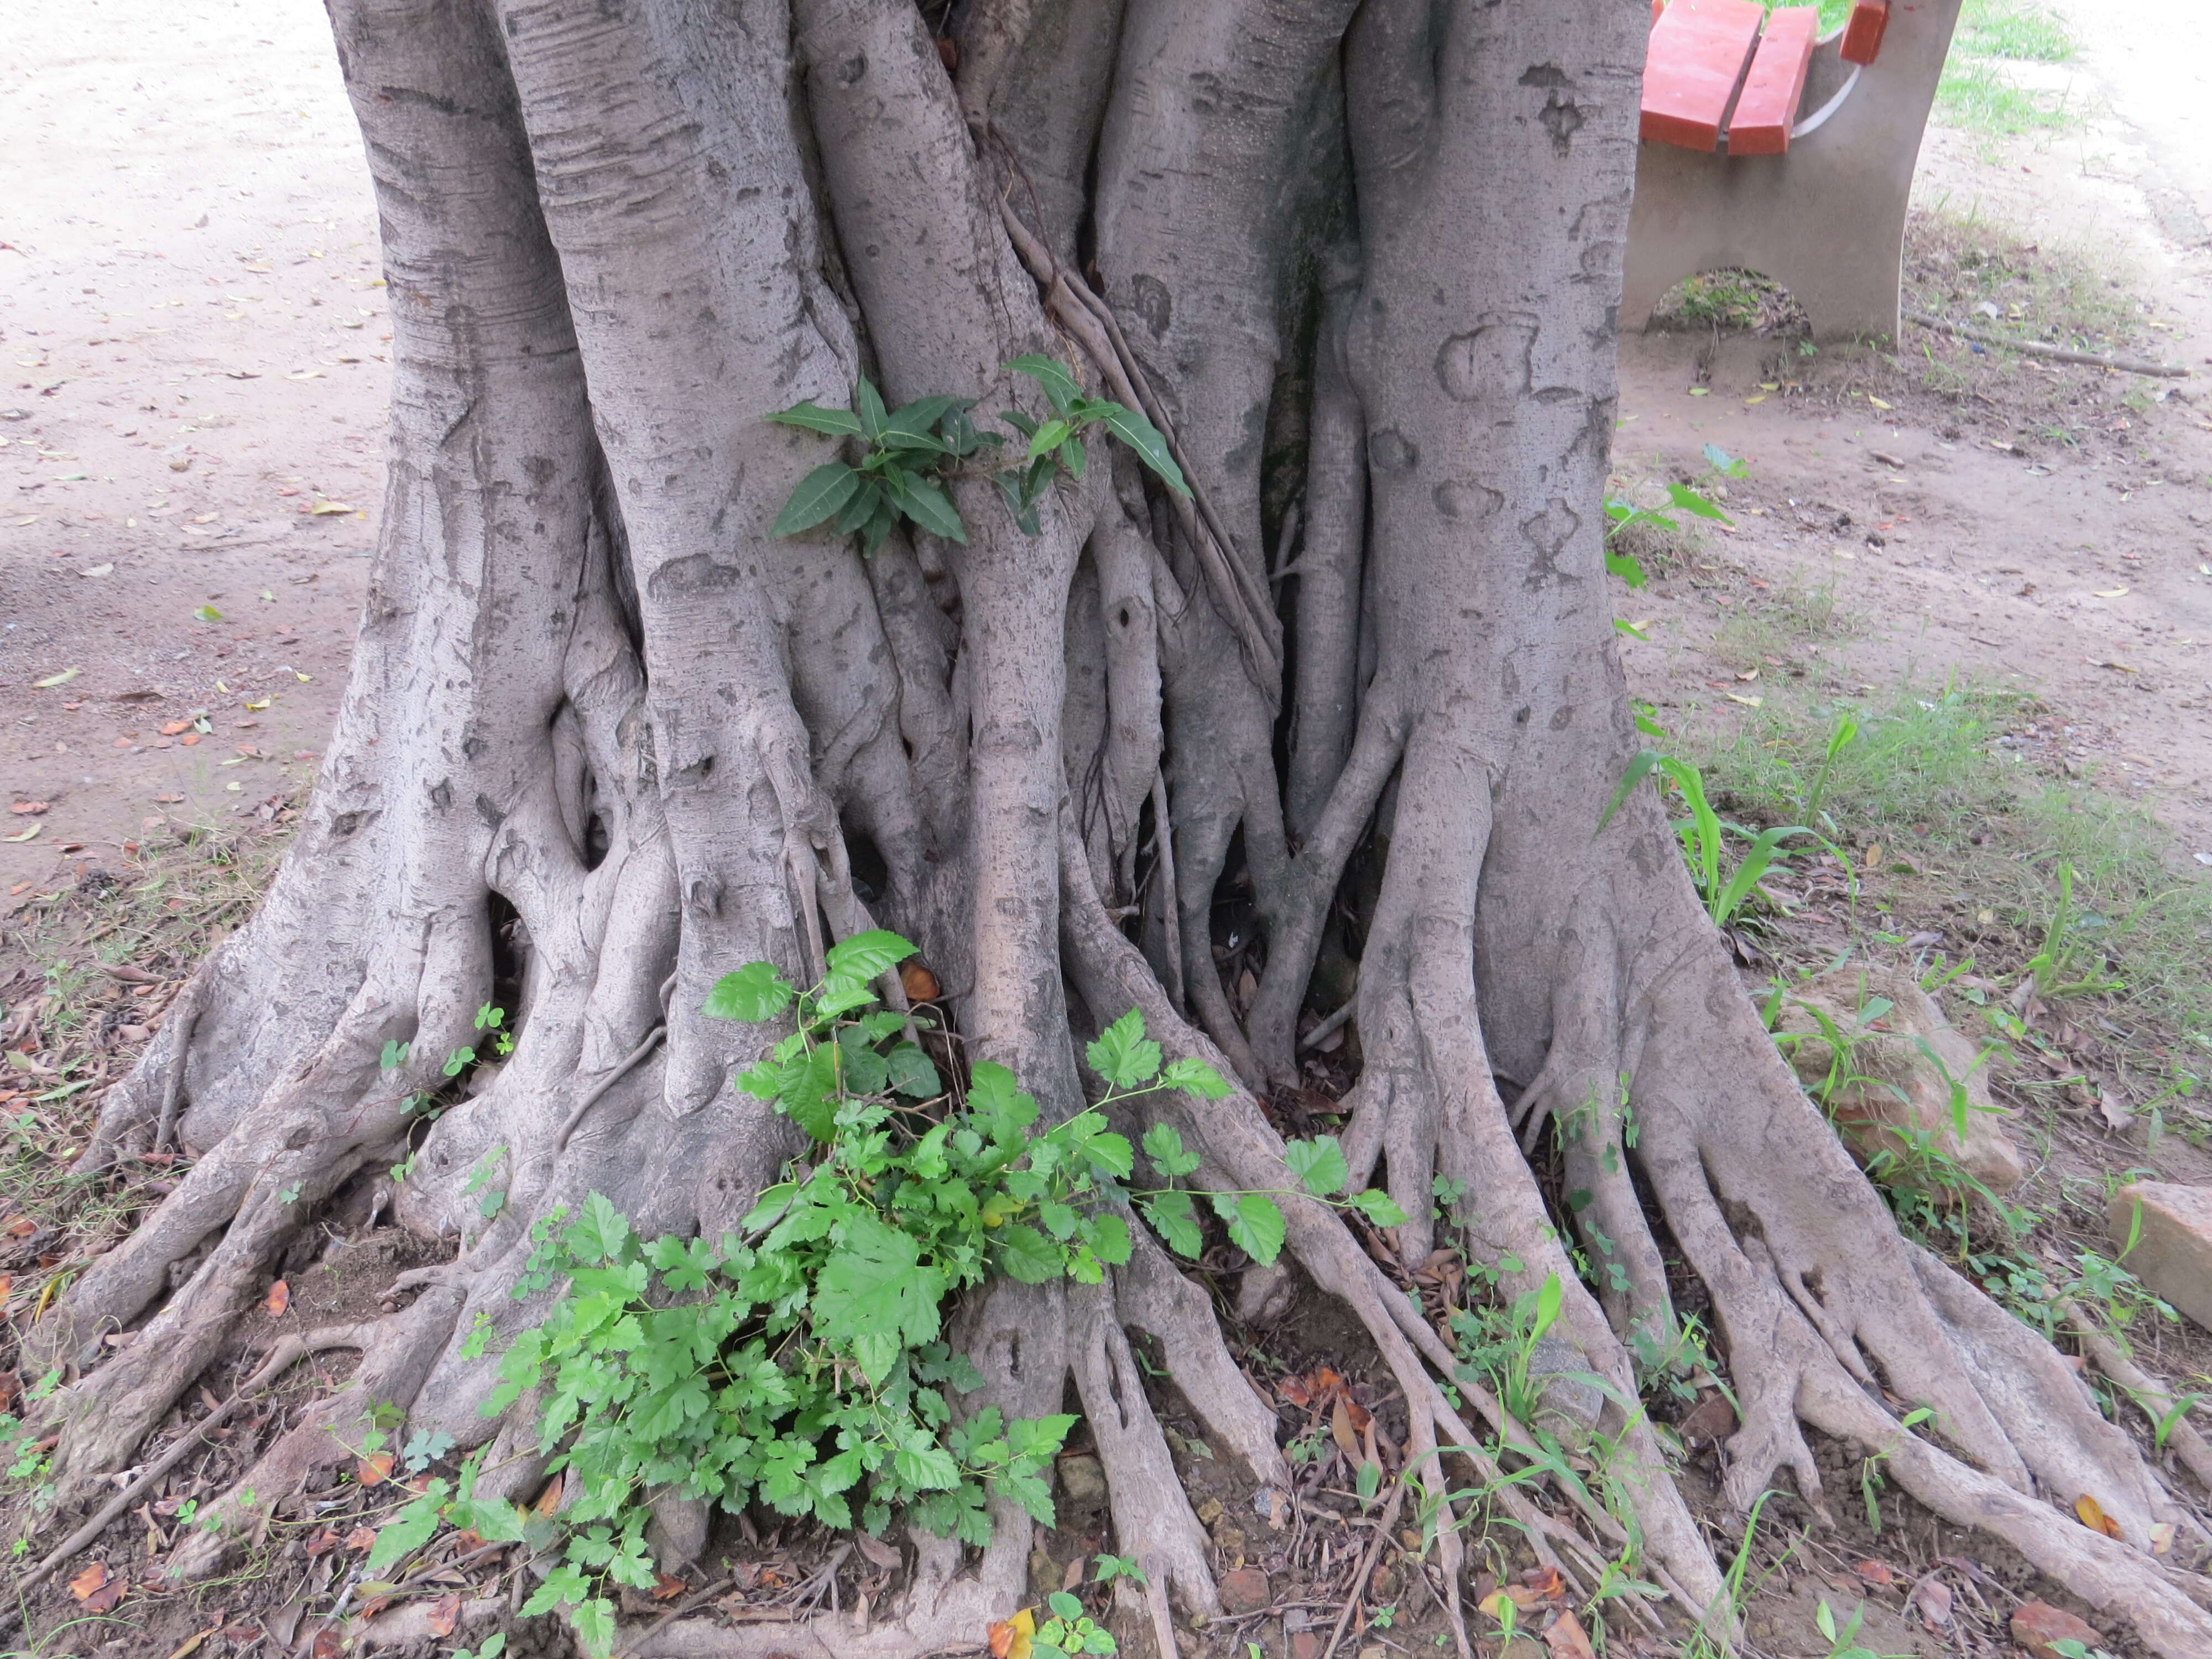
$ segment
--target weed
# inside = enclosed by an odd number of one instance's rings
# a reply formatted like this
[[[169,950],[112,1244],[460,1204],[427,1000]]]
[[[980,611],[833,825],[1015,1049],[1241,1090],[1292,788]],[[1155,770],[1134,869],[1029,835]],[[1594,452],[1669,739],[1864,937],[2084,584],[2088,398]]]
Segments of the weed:
[[[1800,825],[1778,826],[1755,832],[1720,818],[1709,803],[1699,769],[1682,758],[1646,748],[1632,758],[1613,797],[1599,822],[1600,831],[1637,785],[1656,772],[1688,809],[1689,816],[1674,823],[1693,882],[1715,927],[1724,928],[1737,916],[1767,868],[1786,855],[1780,844],[1790,836],[1813,833]],[[1732,834],[1752,842],[1735,868],[1723,878],[1723,863],[1727,837]]]
[[[1204,1197],[1237,1247],[1262,1263],[1280,1254],[1286,1227],[1273,1194],[1191,1192],[1175,1184],[1200,1164],[1170,1125],[1154,1123],[1142,1149],[1163,1185],[1132,1189],[1138,1153],[1096,1108],[1038,1133],[1039,1106],[1003,1066],[977,1062],[961,1097],[914,1038],[914,1016],[878,1008],[872,985],[915,948],[895,934],[872,930],[832,946],[821,984],[800,993],[765,962],[724,976],[703,1006],[708,1016],[756,1023],[795,1015],[796,1029],[738,1080],[739,1089],[773,1104],[811,1139],[808,1150],[723,1238],[640,1237],[603,1194],[539,1220],[519,1298],[561,1284],[544,1322],[520,1332],[500,1358],[501,1384],[482,1407],[494,1416],[529,1395],[538,1411],[538,1447],[578,1494],[558,1514],[561,1559],[525,1606],[526,1614],[565,1607],[586,1651],[604,1659],[613,1639],[613,1585],[650,1589],[656,1581],[644,1528],[659,1494],[768,1509],[880,1535],[892,1522],[979,1547],[990,1541],[989,1497],[1006,1498],[1052,1525],[1048,1467],[1074,1417],[1007,1419],[994,1407],[955,1419],[948,1396],[980,1389],[983,1376],[943,1339],[944,1304],[994,1272],[1031,1285],[1067,1278],[1095,1285],[1132,1249],[1122,1205],[1133,1200],[1171,1248],[1194,1257],[1204,1243],[1194,1196]],[[1166,1088],[1218,1099],[1228,1086],[1201,1061],[1167,1062],[1133,1009],[1087,1047],[1086,1060],[1108,1085],[1100,1107]],[[382,1572],[450,1522],[500,1542],[526,1524],[514,1510],[475,1501],[473,1458],[453,1485],[437,1479],[380,1532],[366,1571]],[[1379,1191],[1343,1196],[1350,1169],[1334,1139],[1290,1142],[1285,1159],[1304,1192],[1390,1226],[1404,1218]],[[1065,1595],[1033,1634],[1036,1653],[1110,1653],[1112,1644]],[[496,1147],[477,1167],[487,1191],[506,1154]],[[490,1326],[480,1321],[469,1348],[483,1352]]]
[[[1936,107],[1937,118],[1954,126],[1993,137],[2064,131],[2081,125],[2084,114],[2060,93],[2024,87],[2008,64],[2062,63],[2072,58],[2075,46],[2062,22],[2037,0],[1965,0],[1940,83]]]

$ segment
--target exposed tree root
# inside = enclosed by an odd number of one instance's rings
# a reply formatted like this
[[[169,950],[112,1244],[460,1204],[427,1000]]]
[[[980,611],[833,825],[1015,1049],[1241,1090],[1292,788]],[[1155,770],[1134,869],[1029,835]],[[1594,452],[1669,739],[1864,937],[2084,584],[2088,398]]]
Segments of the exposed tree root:
[[[906,0],[342,2],[336,26],[386,220],[397,337],[392,491],[352,684],[307,824],[258,918],[204,963],[132,1077],[109,1092],[87,1168],[173,1139],[192,1160],[176,1191],[73,1285],[26,1347],[68,1382],[48,1406],[65,1503],[127,1463],[258,1299],[303,1224],[357,1172],[397,1164],[396,1219],[455,1254],[396,1282],[386,1320],[280,1343],[237,1399],[314,1345],[362,1347],[355,1378],[267,1449],[169,1565],[199,1577],[386,1401],[465,1450],[494,1440],[483,1493],[521,1496],[544,1468],[526,1410],[484,1418],[494,1368],[472,1354],[543,1318],[552,1291],[517,1297],[539,1228],[600,1193],[643,1235],[720,1236],[802,1146],[793,1125],[729,1084],[775,1035],[702,1012],[719,977],[757,959],[811,980],[834,940],[882,924],[919,941],[950,1064],[1002,1060],[1054,1117],[1083,1104],[1078,1042],[1133,1006],[1160,1043],[1244,1079],[1220,1102],[1164,1093],[1114,1109],[1179,1129],[1208,1188],[1280,1193],[1291,1259],[1359,1319],[1408,1416],[1385,1533],[1419,1482],[1443,1604],[1464,1656],[1462,1529],[1495,1513],[1584,1595],[1626,1565],[1717,1629],[1736,1615],[1638,1397],[1686,1334],[1667,1289],[1670,1241],[1709,1291],[1741,1414],[1723,1488],[1740,1510],[1782,1477],[1826,1513],[1806,1425],[1853,1441],[1932,1510],[1995,1534],[2173,1659],[2212,1650],[2203,1586],[2149,1553],[2178,1506],[2050,1348],[1898,1231],[1760,1028],[1646,794],[1595,835],[1633,741],[1603,592],[1600,509],[1613,420],[1612,346],[1644,27],[1636,11],[1341,0],[978,0],[944,55]],[[1155,1641],[1174,1653],[1173,1610],[1216,1612],[1209,1540],[1182,1493],[1127,1333],[1149,1334],[1211,1436],[1275,1489],[1291,1472],[1201,1290],[1139,1225],[1131,1259],[1100,1286],[992,1285],[958,1310],[951,1335],[987,1380],[959,1408],[1050,1414],[1073,1376],[1107,1474],[1116,1549],[1144,1564]],[[760,417],[805,400],[844,405],[864,370],[890,397],[1036,400],[1003,366],[1028,353],[1081,368],[1091,391],[1147,415],[1192,489],[1174,493],[1097,432],[1023,534],[979,461],[944,475],[965,540],[899,527],[865,561],[831,530],[767,533],[824,443]],[[623,1632],[635,1654],[899,1658],[972,1644],[1023,1600],[1031,1523],[1003,1500],[980,1556],[924,1534],[896,1605],[823,1613],[744,1622],[700,1608]],[[1406,1285],[1439,1248],[1484,1267],[1501,1305],[1559,1283],[1559,1332],[1606,1387],[1589,1484],[1548,1477],[1535,1429],[1467,1368]],[[1291,1179],[1268,1092],[1300,1085],[1299,1024],[1342,998],[1354,951],[1362,1077],[1341,1105],[1356,1184],[1377,1171],[1407,1219],[1363,1234]],[[704,1505],[665,1502],[651,1534],[667,1560],[696,1558]],[[42,1578],[198,1441],[190,1432],[36,1571]],[[2123,1536],[2090,1533],[2061,1507],[2094,1495]],[[2092,1340],[2097,1362],[2157,1412],[2161,1401]],[[2202,1480],[2203,1443],[2181,1424],[2173,1443]]]

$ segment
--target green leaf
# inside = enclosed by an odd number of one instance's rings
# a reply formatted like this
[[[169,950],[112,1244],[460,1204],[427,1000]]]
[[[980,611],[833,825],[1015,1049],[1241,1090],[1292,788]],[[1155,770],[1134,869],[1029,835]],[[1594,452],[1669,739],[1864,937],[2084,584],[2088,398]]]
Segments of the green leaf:
[[[873,511],[862,530],[864,555],[873,556],[896,526],[898,514],[887,491],[878,489],[876,494]]]
[[[1057,452],[1058,463],[1066,469],[1072,479],[1079,482],[1083,478],[1087,463],[1087,450],[1080,434],[1072,434],[1060,444]]]
[[[1070,422],[1060,418],[1054,418],[1042,423],[1031,436],[1026,453],[1030,461],[1054,453],[1070,437],[1074,429]]]
[[[1532,1341],[1543,1336],[1556,1322],[1561,1310],[1563,1297],[1563,1287],[1559,1273],[1555,1271],[1548,1273],[1537,1295],[1534,1316],[1528,1339]]]
[[[380,1573],[429,1540],[440,1526],[441,1508],[451,1488],[443,1478],[433,1478],[422,1494],[404,1506],[378,1533],[363,1568],[370,1575]]]
[[[1133,1007],[1102,1032],[1098,1039],[1086,1046],[1086,1058],[1094,1070],[1115,1089],[1133,1089],[1152,1082],[1161,1072],[1162,1051],[1159,1043],[1145,1038],[1146,1025],[1140,1009]]]
[[[1335,1137],[1324,1135],[1310,1140],[1292,1140],[1285,1146],[1285,1161],[1293,1174],[1310,1194],[1322,1197],[1334,1197],[1349,1183],[1351,1172],[1346,1160]]]
[[[1644,586],[1648,579],[1641,562],[1632,555],[1618,552],[1607,545],[1604,552],[1604,562],[1608,572],[1621,578],[1631,589],[1639,589]],[[1626,631],[1635,632],[1632,628]]]
[[[879,437],[888,419],[885,405],[878,391],[865,376],[858,381],[855,407],[862,435],[872,444]]]
[[[630,1237],[628,1220],[603,1194],[594,1191],[586,1195],[581,1216],[565,1231],[564,1241],[570,1254],[584,1263],[595,1264],[616,1260],[621,1255]]]
[[[1042,532],[1036,503],[1024,489],[1021,475],[1011,469],[994,471],[992,477],[1017,526],[1026,534],[1034,537]]]
[[[1261,1193],[1210,1194],[1210,1200],[1218,1215],[1226,1223],[1231,1242],[1255,1261],[1263,1266],[1272,1264],[1279,1255],[1287,1234],[1283,1215],[1273,1200]]]
[[[956,508],[936,483],[901,472],[886,477],[885,485],[896,507],[924,530],[964,546],[967,540],[964,526]]]
[[[1101,418],[1103,426],[1135,452],[1140,459],[1176,494],[1189,495],[1189,488],[1162,434],[1140,413],[1115,403]]]
[[[1224,1098],[1231,1093],[1231,1086],[1214,1068],[1202,1060],[1185,1057],[1169,1062],[1160,1079],[1160,1086],[1183,1090],[1208,1100]]]
[[[811,1051],[803,1063],[788,1069],[777,1100],[782,1110],[804,1131],[817,1140],[828,1141],[836,1137],[839,1052],[835,1044],[824,1043]]]
[[[1032,1226],[1017,1222],[997,1229],[993,1237],[998,1249],[998,1266],[1012,1279],[1025,1284],[1044,1284],[1064,1276],[1066,1258],[1064,1250]]]
[[[1040,1111],[1033,1097],[1020,1091],[1013,1073],[1002,1065],[988,1060],[977,1062],[971,1067],[969,1109],[984,1120],[995,1140],[1018,1137],[1035,1121]]]
[[[1726,514],[1707,497],[1690,487],[1677,483],[1668,484],[1668,493],[1672,505],[1677,508],[1723,525],[1732,525],[1733,521]]]
[[[860,475],[843,461],[832,461],[814,468],[797,485],[769,528],[772,537],[789,536],[811,528],[844,508],[860,488]]]
[[[1369,1188],[1353,1195],[1346,1201],[1373,1224],[1381,1227],[1390,1227],[1403,1224],[1409,1218],[1388,1194],[1379,1189]]]
[[[1054,1615],[1066,1621],[1072,1623],[1084,1616],[1083,1604],[1077,1597],[1064,1591],[1055,1591],[1048,1597],[1048,1604]]]
[[[1056,415],[1066,413],[1071,403],[1081,395],[1080,385],[1060,362],[1038,354],[1028,354],[1007,362],[1006,368],[1036,381]]]
[[[1173,1252],[1195,1261],[1203,1251],[1203,1237],[1191,1195],[1186,1191],[1176,1190],[1147,1195],[1140,1200],[1146,1221]]]
[[[943,1084],[932,1061],[921,1048],[908,1042],[895,1046],[886,1057],[890,1087],[895,1091],[913,1099],[931,1099],[943,1091]]]
[[[950,1287],[941,1270],[921,1264],[915,1238],[870,1216],[859,1214],[846,1223],[839,1247],[822,1272],[812,1302],[816,1328],[830,1343],[860,1352],[862,1337],[889,1338],[894,1347],[913,1346],[935,1340],[939,1329],[939,1305]],[[863,1366],[870,1382],[880,1385],[890,1370],[890,1363],[870,1364],[864,1357]]]
[[[1166,1122],[1155,1122],[1146,1132],[1142,1143],[1145,1152],[1163,1178],[1171,1180],[1196,1171],[1202,1161],[1200,1155],[1187,1151],[1178,1130]]]
[[[1119,1215],[1108,1212],[1088,1218],[1083,1224],[1086,1242],[1099,1261],[1109,1266],[1122,1266],[1128,1261],[1133,1247],[1127,1222]]]
[[[880,509],[886,509],[883,492],[873,480],[861,476],[860,483],[851,498],[839,512],[832,526],[835,534],[848,535],[863,530]]]
[[[1028,415],[1015,410],[1000,410],[1000,418],[1012,427],[1025,439],[1034,434],[1037,428],[1038,423]]]
[[[896,933],[885,929],[872,929],[852,935],[829,948],[825,963],[830,975],[863,982],[871,981],[918,951],[918,947]]]
[[[616,1625],[614,1604],[608,1597],[592,1597],[578,1605],[571,1616],[571,1623],[579,1642],[591,1659],[611,1659],[614,1648]]]
[[[1665,757],[1657,750],[1647,748],[1638,751],[1632,759],[1612,799],[1601,817],[1595,833],[1601,833],[1630,793]]]
[[[763,417],[768,421],[797,427],[831,435],[860,435],[863,428],[860,418],[851,410],[823,408],[809,400]]]
[[[722,977],[714,984],[701,1010],[708,1018],[758,1023],[778,1017],[789,1005],[795,992],[774,963],[758,960]]]

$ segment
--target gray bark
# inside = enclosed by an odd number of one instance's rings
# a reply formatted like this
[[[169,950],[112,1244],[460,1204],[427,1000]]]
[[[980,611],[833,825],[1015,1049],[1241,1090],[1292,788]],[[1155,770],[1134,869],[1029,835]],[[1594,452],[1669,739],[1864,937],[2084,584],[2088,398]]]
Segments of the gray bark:
[[[511,1333],[544,1313],[513,1295],[538,1218],[601,1191],[648,1234],[728,1226],[796,1147],[785,1121],[729,1085],[761,1035],[699,1012],[719,975],[761,957],[806,981],[836,937],[880,923],[919,941],[969,1054],[1004,1060],[1055,1115],[1082,1105],[1081,1039],[1133,1005],[1164,1045],[1243,1079],[1226,1100],[1151,1097],[1219,1190],[1293,1188],[1266,1094],[1301,1080],[1297,1044],[1333,924],[1365,893],[1346,1152],[1411,1218],[1369,1241],[1317,1200],[1285,1199],[1291,1255],[1359,1318],[1406,1401],[1413,1473],[1438,1504],[1471,1478],[1584,1589],[1630,1538],[1685,1617],[1733,1614],[1637,1397],[1629,1344],[1675,1329],[1650,1200],[1711,1296],[1742,1412],[1728,1495],[1746,1505],[1782,1470],[1820,1504],[1807,1425],[1878,1451],[1931,1508],[1996,1532],[2169,1656],[2212,1647],[2212,1624],[2140,1550],[2170,1500],[2045,1350],[1966,1283],[1913,1253],[1771,1047],[1648,798],[1593,834],[1633,744],[1601,554],[1614,339],[1646,13],[1639,0],[1545,6],[1453,0],[972,0],[943,52],[906,0],[333,0],[341,55],[378,184],[397,322],[392,496],[351,685],[307,825],[257,919],[206,964],[181,1015],[105,1104],[96,1158],[145,1146],[173,1121],[190,1174],[34,1332],[34,1364],[69,1368],[54,1407],[66,1495],[121,1466],[216,1356],[296,1231],[362,1166],[417,1146],[397,1217],[455,1253],[401,1282],[362,1373],[465,1447],[500,1431],[476,1412],[494,1377],[463,1346],[478,1316]],[[1116,1543],[1186,1612],[1218,1607],[1206,1552],[1123,1330],[1152,1334],[1214,1437],[1272,1486],[1288,1472],[1200,1287],[1150,1238],[1104,1286],[989,1289],[961,1311],[958,1334],[1010,1411],[1054,1411],[1072,1376],[1109,1472]],[[871,559],[826,529],[776,539],[767,526],[823,446],[761,417],[804,398],[841,404],[864,369],[896,400],[942,392],[1042,412],[1008,358],[1048,353],[1167,429],[1195,491],[1174,499],[1102,438],[1025,536],[981,477],[953,483],[967,544],[898,532]],[[1613,1516],[1583,1496],[1504,1481],[1531,1443],[1383,1269],[1444,1249],[1522,1263],[1502,1296],[1562,1281],[1562,1333],[1608,1383]],[[649,1651],[913,1655],[967,1641],[1018,1604],[1028,1522],[1005,1504],[981,1559],[924,1539],[899,1603],[868,1632],[676,1623]],[[510,957],[520,980],[512,1057],[426,1132],[409,1115]],[[270,1474],[311,1468],[360,1404],[346,1395],[267,1455]],[[2053,1505],[2093,1489],[2128,1539],[2091,1536]],[[1535,1170],[1548,1157],[1589,1204],[1554,1218]],[[1875,1387],[1936,1408],[1933,1438],[1903,1431]],[[1463,1545],[1445,1524],[1436,1561],[1456,1619]],[[1567,1230],[1626,1272],[1586,1288]],[[469,1187],[499,1167],[508,1201],[487,1224]],[[1345,880],[1364,847],[1380,887]]]

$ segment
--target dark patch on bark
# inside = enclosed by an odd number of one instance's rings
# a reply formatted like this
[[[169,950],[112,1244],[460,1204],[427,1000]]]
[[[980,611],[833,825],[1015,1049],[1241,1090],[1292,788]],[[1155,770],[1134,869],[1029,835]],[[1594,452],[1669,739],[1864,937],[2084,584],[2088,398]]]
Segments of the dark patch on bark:
[[[1131,282],[1133,303],[1155,339],[1164,338],[1172,323],[1172,295],[1165,284],[1153,276],[1140,274],[1133,277]]]
[[[1587,123],[1577,106],[1571,100],[1562,100],[1555,92],[1550,95],[1537,118],[1551,136],[1555,152],[1564,157],[1571,153],[1572,136]]]
[[[1434,368],[1441,387],[1457,402],[1471,402],[1487,396],[1524,394],[1533,384],[1532,354],[1540,320],[1531,312],[1489,313],[1478,317],[1475,330],[1449,337],[1439,349]]]
[[[1532,590],[1550,581],[1575,580],[1574,573],[1559,569],[1558,560],[1570,544],[1582,521],[1563,498],[1554,497],[1543,510],[1520,521],[1522,534],[1535,554],[1524,584]]]
[[[1544,64],[1532,66],[1519,77],[1518,85],[1526,88],[1564,88],[1571,84],[1570,78],[1557,64]]]
[[[1504,498],[1501,493],[1479,483],[1467,480],[1448,480],[1437,485],[1431,496],[1439,515],[1449,520],[1479,520],[1494,514],[1504,505]]]
[[[866,75],[870,64],[865,54],[856,54],[838,64],[835,72],[839,85],[849,87],[856,83]]]
[[[441,781],[429,790],[429,797],[433,805],[441,810],[449,808],[453,799],[453,791],[450,781]]]
[[[474,805],[479,818],[488,828],[496,830],[503,822],[506,815],[485,795],[480,793],[477,795]]]
[[[647,592],[654,599],[666,599],[704,592],[727,591],[738,586],[744,580],[743,573],[734,566],[720,563],[706,553],[697,553],[671,560],[656,568],[647,582]]]
[[[1390,473],[1410,471],[1418,465],[1419,453],[1417,447],[1395,428],[1387,428],[1370,435],[1369,441],[1370,464],[1378,471]]]

